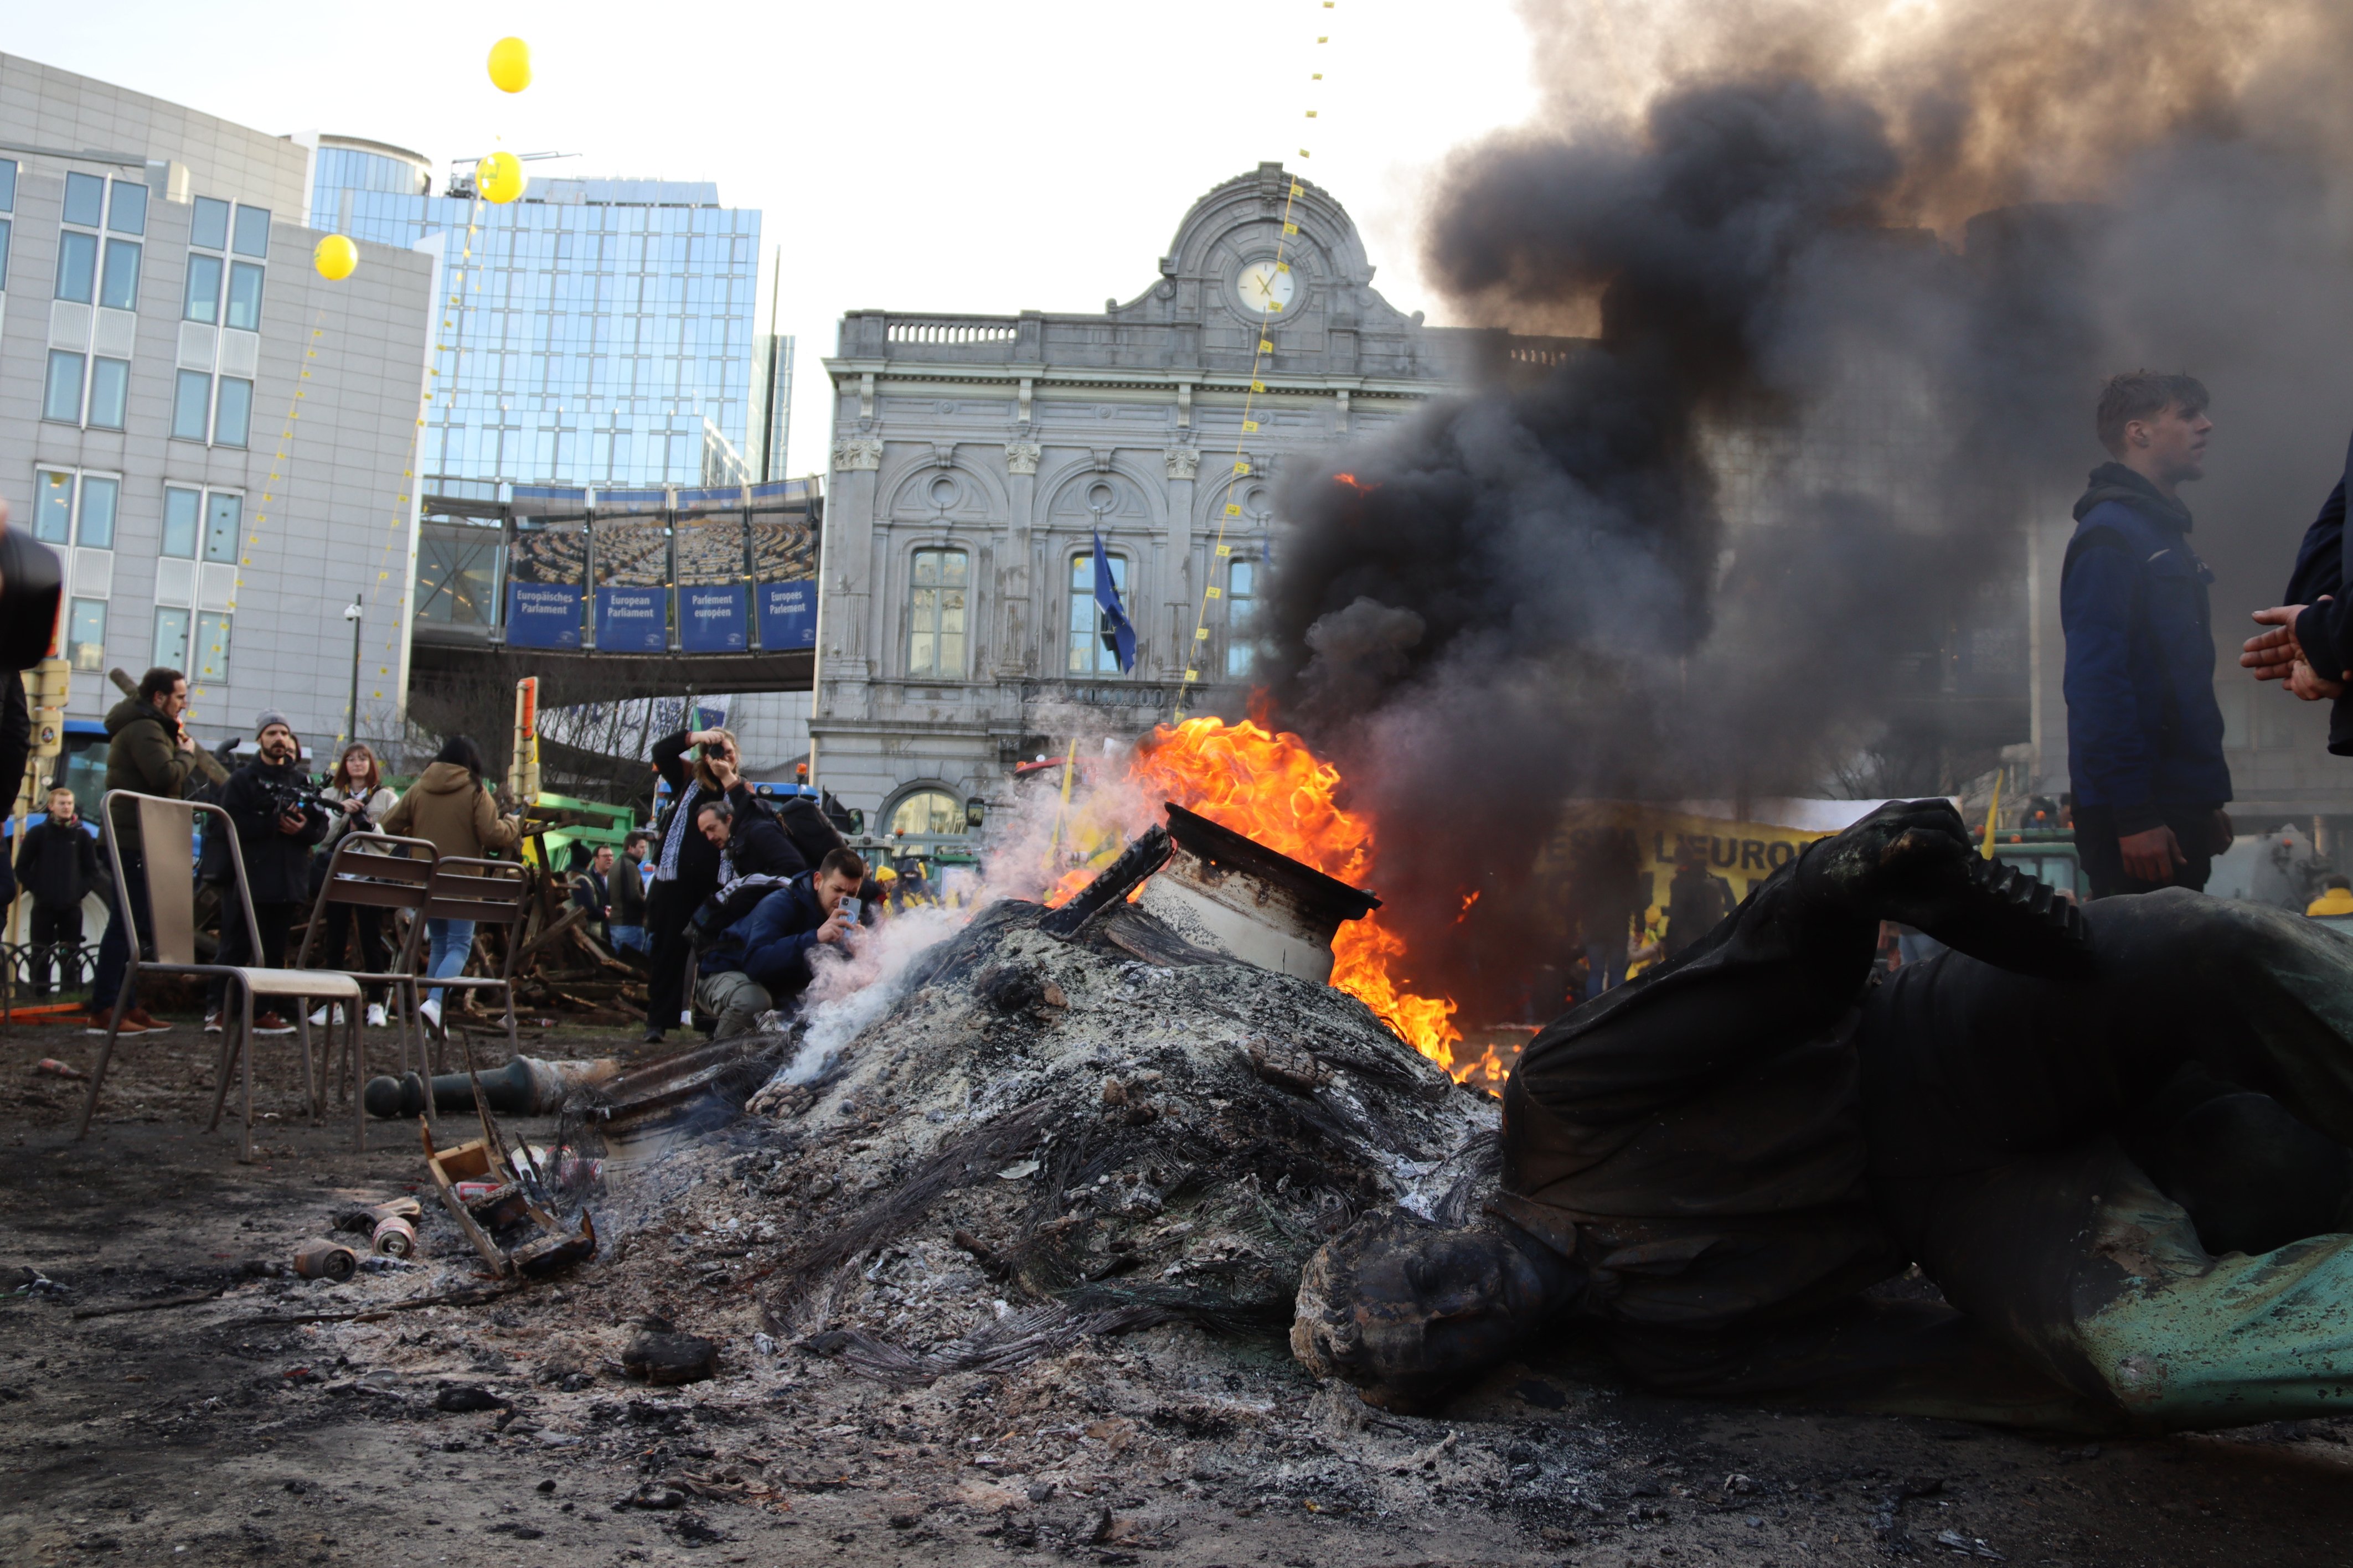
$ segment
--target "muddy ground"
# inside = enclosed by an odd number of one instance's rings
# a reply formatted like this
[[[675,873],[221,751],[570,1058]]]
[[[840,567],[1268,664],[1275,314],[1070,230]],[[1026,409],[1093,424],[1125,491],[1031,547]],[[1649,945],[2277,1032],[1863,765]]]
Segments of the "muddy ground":
[[[1178,1324],[1086,1342],[1021,1367],[894,1384],[764,1331],[758,1291],[783,1243],[796,1160],[870,1128],[804,1131],[791,1154],[765,1119],[739,1121],[657,1164],[608,1173],[600,1257],[565,1278],[470,1305],[384,1310],[480,1281],[450,1224],[428,1215],[423,1263],[330,1285],[266,1273],[352,1203],[416,1191],[424,1178],[413,1126],[379,1123],[353,1153],[347,1122],[308,1123],[289,1043],[265,1045],[259,1163],[237,1165],[233,1129],[206,1134],[212,1053],[185,1017],[171,1034],[127,1043],[90,1140],[70,1139],[82,1086],[30,1071],[43,1056],[87,1066],[97,1044],[69,1026],[18,1024],[0,1047],[0,1555],[10,1563],[1878,1563],[1894,1556],[2056,1565],[2297,1565],[2353,1561],[2353,1421],[2095,1445],[1931,1421],[1814,1415],[1630,1394],[1578,1352],[1500,1372],[1438,1420],[1392,1418],[1306,1379],[1273,1334],[1215,1336]],[[722,1342],[716,1379],[654,1389],[624,1376],[617,1357],[649,1315]],[[888,1263],[994,1315],[998,1287],[940,1237],[915,1237]],[[565,1030],[527,1041],[535,1055],[592,1055],[627,1047],[617,1032]],[[445,1412],[455,1386],[486,1390],[497,1408]]]

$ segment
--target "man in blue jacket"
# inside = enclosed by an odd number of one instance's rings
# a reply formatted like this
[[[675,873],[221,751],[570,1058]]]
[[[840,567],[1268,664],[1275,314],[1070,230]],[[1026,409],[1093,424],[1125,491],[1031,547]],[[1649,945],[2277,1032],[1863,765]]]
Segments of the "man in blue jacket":
[[[701,954],[696,1000],[704,1011],[717,1016],[715,1037],[723,1039],[752,1031],[760,1015],[795,999],[812,979],[810,958],[816,945],[839,943],[858,924],[842,900],[854,896],[866,877],[866,866],[856,853],[843,847],[827,853],[815,872],[804,872],[768,895]]]
[[[2173,886],[2203,889],[2213,857],[2230,846],[2231,779],[2222,754],[2223,721],[2211,686],[2214,662],[2209,595],[2212,574],[2189,543],[2192,521],[2177,487],[2203,475],[2208,393],[2193,377],[2137,372],[2111,377],[2097,406],[2096,433],[2115,459],[2094,469],[2073,511],[2077,523],[2061,575],[2061,605],[2066,645],[2064,682],[2078,851],[2094,898]]]

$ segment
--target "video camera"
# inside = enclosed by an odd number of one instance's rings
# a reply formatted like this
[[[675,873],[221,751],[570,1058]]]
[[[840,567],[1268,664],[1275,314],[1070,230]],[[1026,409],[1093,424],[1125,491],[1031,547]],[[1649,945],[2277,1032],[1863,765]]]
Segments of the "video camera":
[[[258,781],[263,793],[272,806],[272,816],[280,817],[299,813],[306,817],[316,816],[331,822],[343,814],[343,804],[333,795],[309,780],[262,779]]]

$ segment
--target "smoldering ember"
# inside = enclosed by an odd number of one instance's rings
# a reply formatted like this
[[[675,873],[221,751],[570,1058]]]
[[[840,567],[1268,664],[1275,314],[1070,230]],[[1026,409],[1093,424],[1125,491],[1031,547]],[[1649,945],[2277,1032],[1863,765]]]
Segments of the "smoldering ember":
[[[2011,0],[1532,0],[1488,94],[1526,115],[1359,199],[1410,214],[1439,325],[1375,292],[1370,251],[1305,148],[1201,197],[1144,291],[1097,314],[848,315],[827,361],[830,468],[786,479],[793,341],[770,322],[752,414],[679,354],[655,425],[569,304],[578,258],[678,310],[639,341],[743,346],[759,218],[690,182],[547,178],[537,153],[430,162],[370,138],[276,138],[0,55],[0,251],[59,268],[49,314],[9,313],[0,381],[38,360],[33,490],[0,489],[0,623],[60,628],[0,707],[0,755],[30,750],[8,852],[26,913],[0,951],[0,1550],[10,1563],[588,1563],[1782,1565],[1966,1560],[2083,1568],[2340,1562],[2353,1523],[2353,948],[2352,670],[2336,670],[2353,322],[2353,11],[2305,0],[2050,8]],[[353,588],[343,731],[304,709],[320,646],[269,519],[311,489],[296,430],[391,408],[406,588]],[[425,395],[350,396],[354,352],[320,325],[263,462],[286,301],[356,279]],[[138,562],[143,462],[154,493],[153,669],[107,643],[116,555]],[[173,281],[175,395],[132,397],[138,306],[141,260]],[[627,127],[612,42],[576,33],[570,57]],[[490,90],[529,104],[533,53],[488,38]],[[485,350],[479,314],[539,310],[541,348]],[[684,284],[610,226],[677,238]],[[1466,89],[1394,81],[1389,114]],[[376,622],[389,696],[361,697]]]

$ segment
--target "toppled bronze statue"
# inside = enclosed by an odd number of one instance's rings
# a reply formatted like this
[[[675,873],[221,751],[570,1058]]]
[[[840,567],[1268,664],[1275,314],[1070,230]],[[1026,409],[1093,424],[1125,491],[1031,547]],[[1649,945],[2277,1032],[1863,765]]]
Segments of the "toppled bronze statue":
[[[2335,1413],[2353,1375],[2353,941],[2288,913],[2173,889],[2073,908],[1977,858],[1950,805],[1896,802],[1806,852],[1679,958],[1558,1019],[1528,1046],[1504,1092],[1503,1182],[1479,1226],[1448,1230],[1395,1208],[1370,1215],[1322,1248],[1305,1270],[1292,1340],[1302,1363],[1393,1407],[1429,1405],[1492,1364],[1581,1324],[1598,1332],[1631,1376],[1656,1388],[2080,1429],[2180,1429]],[[1871,984],[1880,920],[1924,929],[1952,950]],[[1940,1287],[1947,1305],[1864,1295],[1915,1263]]]

